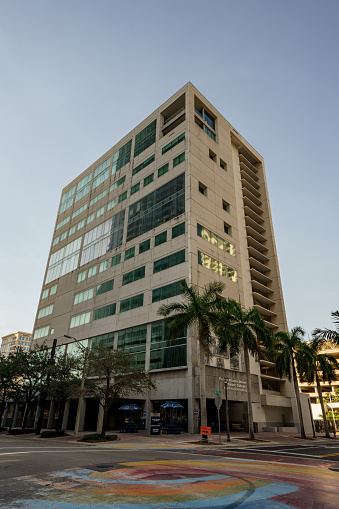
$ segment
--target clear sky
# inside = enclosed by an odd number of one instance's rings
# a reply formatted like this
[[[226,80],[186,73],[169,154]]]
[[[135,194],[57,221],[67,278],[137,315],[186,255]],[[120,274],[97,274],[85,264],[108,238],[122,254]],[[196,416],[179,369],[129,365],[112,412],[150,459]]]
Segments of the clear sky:
[[[66,0],[0,0],[0,112],[1,234],[0,255],[1,269],[0,336],[19,330],[32,331],[62,188],[85,169],[188,81],[192,82],[225,117],[264,156],[281,275],[289,327],[300,325],[309,333],[316,327],[331,327],[330,312],[339,309],[338,234],[338,160],[339,109],[338,34],[339,2],[335,0],[174,0],[167,2],[160,0]]]

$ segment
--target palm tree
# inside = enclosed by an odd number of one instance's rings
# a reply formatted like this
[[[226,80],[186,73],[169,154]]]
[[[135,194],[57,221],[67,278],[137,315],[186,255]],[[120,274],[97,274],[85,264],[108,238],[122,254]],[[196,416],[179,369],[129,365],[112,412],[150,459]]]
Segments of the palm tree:
[[[168,328],[168,340],[174,340],[179,336],[185,328],[196,326],[198,333],[196,337],[200,348],[200,394],[201,416],[201,425],[206,427],[207,423],[206,396],[205,363],[205,355],[210,358],[211,350],[212,334],[214,330],[213,326],[216,322],[216,303],[222,298],[221,294],[225,286],[222,282],[213,282],[205,286],[200,294],[199,287],[192,285],[190,286],[184,281],[182,282],[183,296],[184,301],[161,305],[158,310],[158,315],[165,317]]]
[[[336,377],[335,369],[339,369],[339,364],[336,358],[330,354],[321,353],[324,346],[327,341],[315,335],[312,340],[307,346],[309,347],[309,351],[307,351],[308,359],[306,366],[305,372],[299,373],[302,379],[306,379],[307,383],[313,383],[316,381],[318,395],[321,407],[323,418],[326,437],[330,439],[330,436],[323,399],[319,376],[319,372],[322,373],[322,381],[327,381],[330,383],[337,378]]]
[[[300,428],[301,438],[306,439],[302,413],[301,408],[300,395],[297,375],[297,371],[300,373],[306,373],[308,369],[309,357],[310,353],[309,353],[307,344],[302,340],[306,332],[300,327],[293,327],[289,333],[283,331],[277,332],[274,336],[274,348],[276,352],[275,358],[276,366],[276,371],[279,377],[286,376],[291,381],[293,379],[295,393],[296,397]]]
[[[249,434],[249,439],[254,440],[253,412],[252,405],[252,395],[250,365],[249,354],[258,359],[261,348],[261,344],[270,350],[271,346],[271,337],[258,311],[255,309],[244,310],[239,302],[230,299],[228,300],[224,299],[219,305],[219,325],[217,328],[217,335],[219,339],[219,347],[221,352],[226,352],[229,348],[231,356],[238,353],[242,347],[244,351],[245,368],[247,383],[248,412]]]
[[[313,337],[320,338],[324,340],[331,341],[338,345],[339,343],[339,311],[336,311],[331,313],[332,318],[334,323],[336,326],[336,330],[324,329],[316,329],[312,332]]]

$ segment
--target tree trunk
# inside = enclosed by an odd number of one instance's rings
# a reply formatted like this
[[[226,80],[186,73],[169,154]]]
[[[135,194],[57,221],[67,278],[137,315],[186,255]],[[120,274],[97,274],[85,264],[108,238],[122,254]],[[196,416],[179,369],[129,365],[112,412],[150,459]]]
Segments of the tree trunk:
[[[251,380],[250,365],[249,354],[248,350],[246,346],[244,346],[244,355],[245,365],[247,384],[248,409],[248,415],[249,433],[249,437],[250,441],[255,439],[254,435],[253,416],[252,401]]]
[[[327,419],[326,418],[326,414],[324,404],[320,382],[317,371],[316,373],[316,379],[317,389],[321,407],[323,417],[325,432],[326,438],[330,438],[330,436]]]
[[[302,439],[306,439],[306,435],[305,432],[303,419],[301,407],[300,395],[298,381],[294,363],[294,359],[292,358],[292,368],[294,387],[296,396],[297,406],[299,416],[300,430],[300,435]]]
[[[63,419],[66,402],[66,399],[63,400],[59,402],[58,412],[58,416],[55,429],[57,430],[61,430],[62,426]]]
[[[206,396],[206,380],[205,357],[205,353],[202,344],[200,344],[200,399],[201,419],[201,423],[200,421],[201,426],[207,426],[207,419]],[[200,429],[199,432],[200,434]]]
[[[31,406],[31,402],[32,401],[28,400],[25,407],[24,414],[22,422],[22,430],[25,430],[26,428],[27,421],[29,413],[29,411]]]

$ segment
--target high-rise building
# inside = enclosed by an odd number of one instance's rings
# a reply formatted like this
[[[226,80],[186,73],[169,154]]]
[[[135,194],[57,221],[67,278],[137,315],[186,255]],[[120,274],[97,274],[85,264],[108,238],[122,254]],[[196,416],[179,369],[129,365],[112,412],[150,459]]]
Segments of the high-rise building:
[[[0,356],[8,357],[9,354],[15,353],[20,350],[27,352],[30,350],[30,346],[32,337],[32,334],[25,332],[19,331],[2,337],[2,341],[0,347]]]
[[[189,330],[173,344],[166,341],[164,323],[157,313],[160,304],[180,299],[181,280],[202,287],[212,281],[222,281],[227,285],[223,295],[240,301],[245,308],[256,307],[272,332],[287,329],[268,195],[263,158],[189,82],[74,180],[63,189],[34,329],[34,341],[50,343],[56,337],[59,345],[65,343],[64,334],[83,341],[83,345],[100,343],[134,353],[137,365],[151,372],[157,386],[146,399],[134,398],[148,416],[150,411],[158,411],[164,400],[177,400],[184,406],[179,418],[190,431],[198,429],[200,404],[199,395],[199,362],[207,362],[206,376],[208,423],[216,423],[215,392],[224,388],[220,377],[245,382],[243,355],[232,359],[215,351],[211,360],[200,359],[194,331]],[[251,361],[254,420],[260,429],[265,426],[292,426],[298,422],[292,384],[277,377],[273,363],[268,361],[263,351],[260,362]],[[234,429],[246,427],[246,391],[233,388],[229,391],[230,419]],[[88,400],[81,427],[89,428],[95,406],[94,401]],[[111,426],[117,425],[120,413],[111,411]],[[69,424],[73,420],[71,406]]]

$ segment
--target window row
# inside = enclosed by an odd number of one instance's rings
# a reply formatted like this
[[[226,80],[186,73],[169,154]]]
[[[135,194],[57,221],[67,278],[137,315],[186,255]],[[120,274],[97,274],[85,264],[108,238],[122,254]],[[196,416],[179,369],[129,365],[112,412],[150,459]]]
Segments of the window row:
[[[235,256],[235,246],[229,242],[217,235],[212,232],[208,229],[199,224],[197,224],[197,235],[204,239],[208,242],[222,250],[233,256]]]
[[[198,263],[204,267],[220,275],[229,279],[234,282],[237,282],[237,271],[227,266],[221,262],[199,251],[198,252]]]

